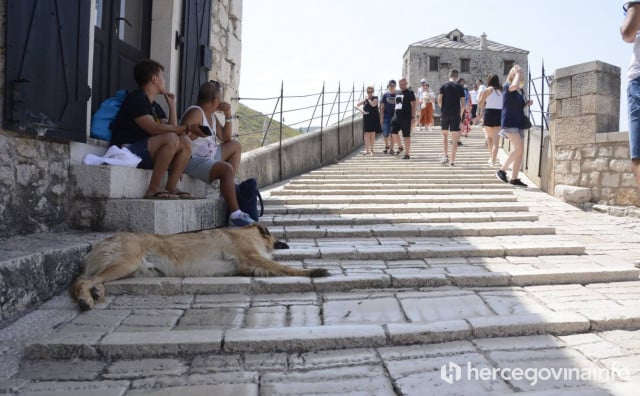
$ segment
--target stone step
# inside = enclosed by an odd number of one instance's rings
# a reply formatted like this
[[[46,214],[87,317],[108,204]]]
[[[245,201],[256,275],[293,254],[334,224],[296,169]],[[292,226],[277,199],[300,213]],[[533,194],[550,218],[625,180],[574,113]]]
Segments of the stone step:
[[[263,200],[265,205],[279,205],[284,204],[288,205],[329,204],[383,204],[387,203],[392,204],[400,202],[405,204],[420,203],[480,203],[517,202],[517,197],[513,195],[427,195],[406,194],[378,195],[369,194],[365,195],[358,194],[348,195],[342,193],[341,195],[316,193],[311,195],[293,194],[288,194],[277,194]]]
[[[135,199],[144,197],[153,171],[127,167],[106,165],[94,166],[79,164],[72,164],[70,168],[71,175],[76,184],[78,194],[84,197],[97,198],[117,199],[124,198]],[[177,185],[180,190],[190,192],[194,197],[205,198],[214,195],[218,189],[216,184],[208,185],[183,174],[181,181]]]
[[[456,340],[546,334],[559,335],[614,330],[636,330],[640,328],[640,309],[632,298],[640,283],[636,281],[619,285],[603,283],[465,289],[457,287],[428,288],[419,290],[395,289],[373,289],[347,293],[333,291],[277,294],[186,295],[144,297],[124,295],[116,296],[102,307],[79,315],[60,325],[57,332],[27,343],[25,355],[28,359],[68,359],[81,358],[99,360],[175,357],[183,358],[203,354],[296,352],[399,345],[430,344]]]
[[[612,258],[610,265],[603,266],[586,258],[576,256],[575,260],[582,264],[569,266],[559,257],[547,262],[547,267],[537,268],[529,264],[519,264],[518,257],[508,257],[497,263],[480,259],[442,259],[436,260],[388,261],[374,260],[366,263],[350,260],[339,261],[331,260],[305,260],[303,264],[292,262],[283,262],[289,266],[306,268],[321,267],[329,269],[332,275],[326,278],[279,277],[265,278],[234,277],[202,278],[130,278],[106,283],[108,298],[121,295],[136,296],[154,296],[221,295],[220,305],[233,294],[248,296],[267,294],[283,294],[294,293],[289,296],[294,302],[300,293],[350,292],[355,293],[374,289],[381,292],[387,289],[410,289],[448,287],[452,286],[477,288],[484,287],[519,287],[543,285],[588,284],[637,281],[640,270],[629,265],[615,264],[616,259]],[[238,296],[231,299],[229,305],[251,299]]]
[[[264,215],[275,214],[369,214],[375,213],[382,214],[405,213],[456,213],[469,212],[473,213],[492,212],[528,212],[528,206],[524,204],[507,202],[499,204],[483,203],[478,204],[468,203],[440,203],[436,204],[428,203],[418,203],[406,204],[398,203],[394,204],[390,203],[382,204],[351,204],[347,206],[340,204],[302,205],[265,205],[264,210]]]
[[[310,188],[317,189],[351,188],[372,189],[403,188],[410,188],[424,190],[441,189],[451,189],[467,191],[468,190],[496,190],[513,192],[513,188],[505,184],[499,184],[491,182],[487,184],[468,184],[452,183],[448,184],[436,183],[429,183],[419,184],[413,179],[377,180],[369,180],[365,178],[351,179],[340,178],[329,180],[310,180],[302,182],[291,182],[284,187],[285,189],[309,186]]]
[[[286,214],[274,215],[265,214],[259,221],[268,226],[296,226],[311,225],[315,226],[328,225],[340,226],[351,225],[372,225],[418,223],[422,224],[455,222],[460,223],[468,223],[510,221],[526,222],[537,221],[539,216],[525,212],[505,212],[493,213],[489,212],[475,213],[470,212],[458,213],[409,213],[379,214],[308,214]]]
[[[93,244],[105,238],[111,234],[79,232],[62,232],[58,233],[41,233],[0,239],[0,283],[2,290],[0,294],[0,328],[2,328],[66,288],[79,273],[83,265],[83,257]]]
[[[557,237],[540,235],[534,242],[530,236],[466,237],[449,238],[427,237],[422,239],[418,237],[396,238],[365,238],[350,240],[339,238],[332,240],[328,238],[315,240],[316,247],[310,240],[288,240],[291,249],[274,251],[273,258],[277,261],[316,259],[390,260],[422,259],[431,258],[501,257],[512,256],[581,255],[585,253],[585,245],[569,241],[559,241]]]
[[[145,199],[111,199],[96,201],[92,209],[101,215],[99,228],[103,230],[148,232],[158,234],[170,234],[214,228],[221,224],[226,224],[226,205],[222,199],[217,198],[213,199],[183,199],[167,200]]]
[[[337,237],[346,238],[379,237],[451,237],[523,235],[550,235],[555,234],[555,228],[534,223],[514,222],[488,222],[483,223],[468,223],[424,224],[419,225],[411,224],[349,226],[345,227],[328,225],[315,227],[311,225],[270,226],[269,229],[272,235],[281,239],[304,238],[322,238],[326,237],[333,238]]]
[[[443,195],[447,196],[460,195],[471,195],[475,196],[484,195],[490,195],[494,196],[505,195],[513,195],[513,189],[486,189],[482,188],[456,189],[440,189],[434,188],[430,189],[416,188],[391,188],[386,185],[361,185],[361,188],[356,185],[339,185],[332,187],[327,187],[320,185],[289,185],[281,190],[274,190],[270,191],[270,196],[309,195],[341,195],[345,194],[352,195],[366,195],[371,196],[383,194],[387,196],[392,194],[399,195],[421,195],[436,196]]]

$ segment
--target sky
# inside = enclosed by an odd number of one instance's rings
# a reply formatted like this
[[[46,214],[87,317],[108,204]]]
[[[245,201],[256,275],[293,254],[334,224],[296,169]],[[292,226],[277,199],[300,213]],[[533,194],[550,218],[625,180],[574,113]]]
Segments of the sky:
[[[410,44],[457,28],[465,34],[479,36],[485,31],[490,40],[530,51],[529,62],[533,76],[539,76],[543,60],[548,74],[556,69],[598,59],[622,68],[621,127],[626,130],[626,72],[633,46],[622,41],[619,31],[623,18],[622,0],[537,0],[533,1],[479,0],[436,1],[422,0],[243,0],[242,55],[240,97],[267,97],[278,96],[283,81],[285,95],[298,95],[319,92],[324,80],[328,90],[336,90],[339,81],[343,89],[372,84],[378,86],[383,82],[401,77],[403,55]],[[241,101],[264,112],[273,110],[273,102]]]

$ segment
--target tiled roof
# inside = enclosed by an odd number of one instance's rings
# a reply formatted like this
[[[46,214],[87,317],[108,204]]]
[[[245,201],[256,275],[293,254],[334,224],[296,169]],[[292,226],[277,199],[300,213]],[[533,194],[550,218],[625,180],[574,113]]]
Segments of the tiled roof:
[[[481,40],[482,38],[463,34],[457,29],[456,30],[417,42],[410,45],[410,47],[423,47],[438,48],[463,49],[480,50]],[[487,49],[491,51],[529,54],[529,51],[513,47],[489,40],[487,40]],[[460,33],[460,37],[458,41],[451,40],[450,35],[456,32]]]

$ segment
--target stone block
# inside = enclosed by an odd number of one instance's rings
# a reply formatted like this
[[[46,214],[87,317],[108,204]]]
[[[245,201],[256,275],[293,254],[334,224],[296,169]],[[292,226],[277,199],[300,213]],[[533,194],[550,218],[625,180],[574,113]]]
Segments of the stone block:
[[[637,188],[619,188],[615,196],[614,203],[617,205],[629,205],[640,206],[640,196],[638,192]]]
[[[471,331],[468,324],[463,320],[448,321],[436,322],[428,324],[418,324],[414,323],[408,324],[389,324],[387,327],[393,344],[429,344],[468,339],[471,335]]]
[[[572,94],[571,83],[571,76],[560,78],[556,77],[554,80],[553,89],[554,87],[553,93],[557,103],[558,111],[562,111],[561,108],[562,107],[561,100],[571,98]]]
[[[247,396],[259,396],[258,385],[253,383],[220,383],[218,384],[196,385],[174,386],[152,389],[138,389],[127,392],[127,396],[171,396],[175,395],[188,396],[211,396],[209,395],[224,396],[240,395]],[[241,381],[245,379],[238,379]]]
[[[569,148],[557,148],[555,152],[554,157],[556,161],[569,161],[574,159],[575,154],[576,150]]]
[[[559,114],[559,118],[575,117],[583,115],[582,107],[583,109],[582,98],[580,97],[572,97],[561,100],[562,104],[561,109],[563,110]]]
[[[603,147],[599,147],[598,152],[598,156],[601,157],[611,157],[613,154],[613,148],[609,146],[605,146]]]
[[[630,157],[630,153],[628,144],[624,145],[618,146],[616,146],[614,152],[614,154],[615,158],[620,159],[629,159]]]
[[[617,172],[624,173],[630,173],[632,172],[631,165],[631,160],[627,159],[614,159],[609,162],[609,166],[610,170]]]
[[[242,20],[243,5],[243,1],[241,0],[230,0],[229,9],[229,17],[232,19]]]
[[[38,382],[26,385],[20,389],[20,395],[27,396],[47,395],[48,396],[84,396],[89,395],[112,396],[122,396],[125,391],[129,388],[129,381],[48,381],[46,382]]]
[[[582,166],[582,170],[586,172],[599,171],[597,172],[607,171],[609,168],[609,162],[607,158],[597,158],[593,159],[587,159],[583,161]]]
[[[554,193],[555,197],[563,199],[568,202],[572,203],[579,204],[585,203],[590,201],[592,197],[591,190],[590,188],[579,187],[566,185],[556,185]]]
[[[596,156],[597,152],[597,146],[593,145],[586,145],[588,146],[584,146],[581,150],[582,156],[585,158],[592,158]]]
[[[573,76],[579,74],[593,72],[598,72],[610,74],[616,76],[620,76],[621,72],[620,67],[600,61],[590,61],[587,62],[557,69],[554,75],[555,76],[554,85],[556,84],[558,80]]]
[[[215,329],[207,330],[183,330],[148,332],[120,332],[108,334],[99,342],[98,349],[105,356],[109,358],[133,359],[171,355],[193,355],[203,353],[214,353],[220,351],[222,340],[222,331]]]
[[[174,359],[144,359],[140,360],[128,360],[115,362],[105,369],[101,376],[108,379],[132,379],[153,376],[175,376],[180,375],[187,371],[187,367],[181,361]]]
[[[559,335],[578,333],[588,331],[590,327],[589,320],[582,316],[577,314],[566,312],[560,313],[542,313],[528,314],[471,318],[469,319],[473,332],[475,338],[513,336],[543,334],[549,333]]]
[[[620,174],[616,173],[604,172],[606,173],[602,173],[602,186],[605,187],[618,187],[620,182]]]
[[[63,381],[87,381],[96,379],[105,366],[105,362],[90,360],[58,361],[60,360],[44,360],[40,361],[24,361],[18,377],[22,379],[26,379],[44,381],[48,380]]]
[[[621,186],[624,187],[636,187],[637,185],[635,175],[631,174],[623,174],[621,177]]]
[[[595,115],[583,115],[575,117],[561,118],[555,120],[555,145],[559,146],[564,145],[574,145],[595,143],[595,133],[600,132],[599,124],[601,124],[601,120]]]
[[[347,300],[329,301],[324,303],[323,310],[324,324],[372,323],[386,323],[405,322],[404,316],[396,299],[392,297],[390,298],[375,298],[369,299]]]
[[[556,183],[563,184],[572,185],[576,185],[579,183],[580,179],[580,175],[576,174],[575,175],[567,174],[556,174],[555,177]]]
[[[333,326],[296,327],[262,329],[235,329],[229,330],[225,333],[224,350],[230,352],[301,352],[315,350],[373,347],[386,345],[386,338],[383,328],[377,325],[341,325]]]

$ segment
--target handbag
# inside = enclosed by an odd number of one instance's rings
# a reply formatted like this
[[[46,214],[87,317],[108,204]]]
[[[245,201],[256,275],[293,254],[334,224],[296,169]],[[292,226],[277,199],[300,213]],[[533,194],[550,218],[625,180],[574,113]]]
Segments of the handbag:
[[[257,186],[257,182],[255,178],[250,178],[237,185],[236,186],[236,194],[238,203],[240,210],[246,213],[255,221],[259,221],[259,217],[263,216],[264,210],[264,206],[263,201]],[[260,211],[258,214],[258,200],[260,204]]]
[[[522,122],[522,129],[526,129],[524,130],[530,129],[532,128],[532,124],[528,116],[527,115],[523,115]]]

